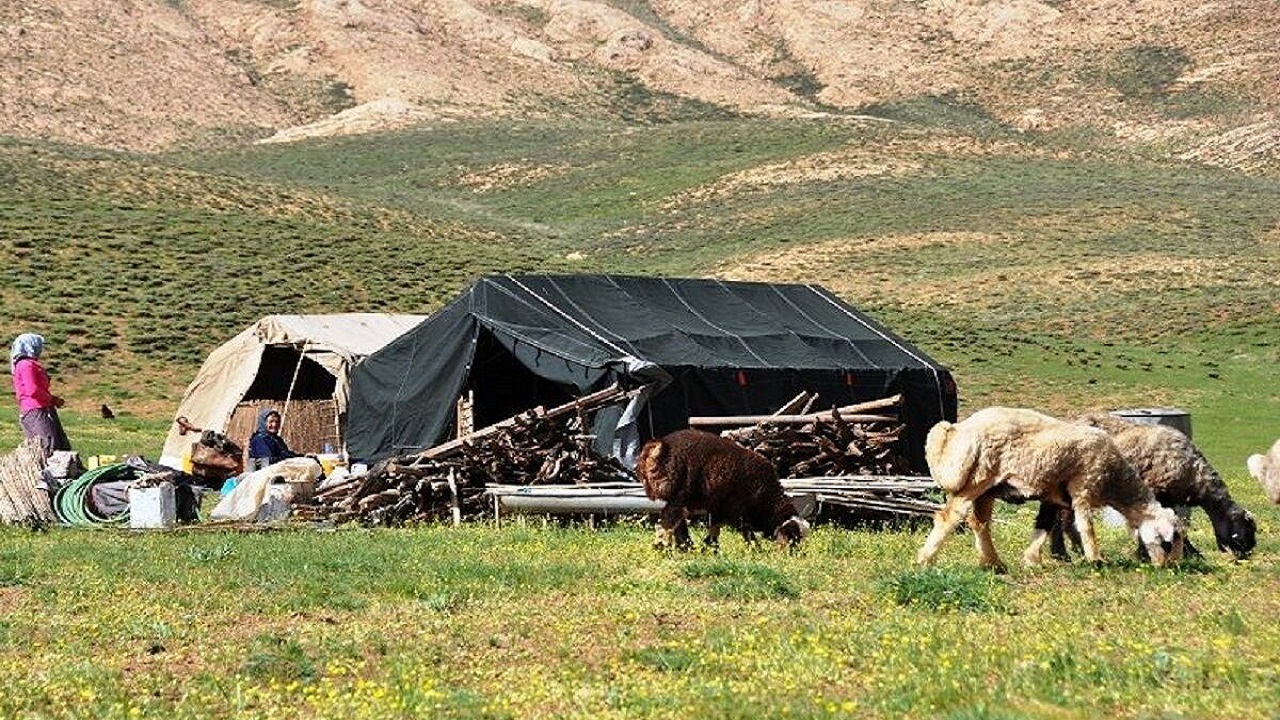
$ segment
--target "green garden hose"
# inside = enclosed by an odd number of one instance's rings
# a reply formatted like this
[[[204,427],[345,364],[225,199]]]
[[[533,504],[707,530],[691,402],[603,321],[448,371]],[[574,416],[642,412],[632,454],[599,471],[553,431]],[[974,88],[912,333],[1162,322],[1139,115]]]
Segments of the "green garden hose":
[[[55,513],[62,524],[72,526],[89,526],[112,525],[128,522],[129,516],[128,507],[123,512],[103,517],[97,512],[89,498],[90,489],[97,483],[131,480],[137,479],[143,472],[127,464],[112,464],[102,466],[89,471],[63,486],[55,493],[53,505]]]

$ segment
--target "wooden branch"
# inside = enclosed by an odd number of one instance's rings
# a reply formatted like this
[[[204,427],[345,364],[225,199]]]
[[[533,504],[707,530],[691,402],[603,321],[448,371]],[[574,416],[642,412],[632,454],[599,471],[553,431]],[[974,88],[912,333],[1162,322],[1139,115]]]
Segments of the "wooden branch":
[[[900,406],[902,402],[902,394],[897,394],[885,398],[844,406],[837,408],[837,412],[842,414],[849,413],[861,413],[867,411]]]
[[[790,424],[827,423],[844,422],[848,423],[897,422],[898,418],[894,416],[861,414],[836,414],[831,411],[802,415],[753,415],[731,416],[693,416],[688,419],[689,427],[772,424]]]
[[[425,450],[415,455],[415,459],[434,459],[448,456],[457,452],[465,445],[521,423],[525,414],[521,414],[480,429],[466,435]],[[625,391],[616,384],[608,388],[582,397],[569,403],[547,410],[538,412],[532,411],[535,417],[550,419],[577,411],[579,407],[590,407],[607,404],[629,398],[637,394],[639,390]]]
[[[798,412],[803,414],[805,409],[817,395],[811,396],[809,391],[803,391],[786,403],[776,411],[772,415],[792,415]]]
[[[768,423],[781,424],[803,424],[809,422],[897,422],[897,417],[886,415],[868,415],[867,411],[884,409],[901,406],[902,394],[897,394],[885,398],[844,406],[830,410],[800,414],[786,414],[781,411],[770,415],[712,416],[691,416],[688,422],[691,427],[740,425],[745,426]],[[783,409],[793,407],[803,394],[786,404]]]

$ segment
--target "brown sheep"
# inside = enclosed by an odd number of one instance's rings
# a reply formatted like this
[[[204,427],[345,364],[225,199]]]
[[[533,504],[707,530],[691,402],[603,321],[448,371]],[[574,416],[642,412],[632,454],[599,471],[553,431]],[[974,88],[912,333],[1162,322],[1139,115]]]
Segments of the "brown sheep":
[[[728,523],[737,528],[748,542],[755,542],[755,532],[769,533],[779,545],[796,546],[808,532],[809,524],[800,518],[792,501],[784,492],[773,465],[761,455],[730,440],[708,432],[688,429],[676,431],[645,444],[638,457],[636,471],[650,499],[666,501],[661,512],[655,542],[656,547],[676,547],[684,551],[692,547],[688,526],[689,515],[704,513],[708,515],[709,531],[705,542],[708,547],[717,547],[720,527]]]
[[[935,517],[934,526],[916,560],[921,564],[930,564],[944,541],[965,518],[973,529],[983,568],[1005,568],[993,545],[989,526],[996,498],[1019,502],[1035,499],[1072,507],[1086,558],[1095,563],[1101,560],[1090,513],[1105,504],[1120,512],[1143,541],[1158,567],[1181,556],[1182,528],[1173,511],[1160,505],[1104,431],[1059,420],[1031,410],[994,407],[981,410],[960,423],[940,422],[931,429],[926,439],[926,457],[933,478],[950,497]],[[1037,564],[1047,533],[1039,528],[1022,558],[1026,564]]]
[[[1266,454],[1253,454],[1247,460],[1247,466],[1251,474],[1261,485],[1268,500],[1273,503],[1280,504],[1280,440],[1277,440]]]

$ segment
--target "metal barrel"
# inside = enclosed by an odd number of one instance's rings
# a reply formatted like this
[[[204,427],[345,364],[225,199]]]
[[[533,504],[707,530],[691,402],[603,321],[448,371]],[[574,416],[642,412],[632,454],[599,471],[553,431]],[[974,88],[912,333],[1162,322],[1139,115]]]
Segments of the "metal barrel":
[[[1129,421],[1143,424],[1164,425],[1172,427],[1184,433],[1188,438],[1192,437],[1191,417],[1186,411],[1176,408],[1134,408],[1111,411],[1111,414]]]

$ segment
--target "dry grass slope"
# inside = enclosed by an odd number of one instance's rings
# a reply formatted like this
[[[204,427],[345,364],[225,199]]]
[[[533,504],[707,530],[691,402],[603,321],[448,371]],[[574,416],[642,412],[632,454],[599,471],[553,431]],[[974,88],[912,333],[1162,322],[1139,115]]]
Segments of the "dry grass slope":
[[[540,0],[399,1],[157,0],[107,4],[86,0],[39,0],[0,7],[0,133],[143,151],[177,147],[360,132],[420,121],[486,117],[625,117],[636,92],[726,113],[766,116],[857,112],[935,96],[971,103],[1000,123],[1038,132],[1087,129],[1159,152],[1256,171],[1276,170],[1280,103],[1280,17],[1269,0],[1184,3],[1171,0],[1057,2],[1011,0],[911,3],[802,1],[711,4],[689,0],[589,0],[547,3]]]

